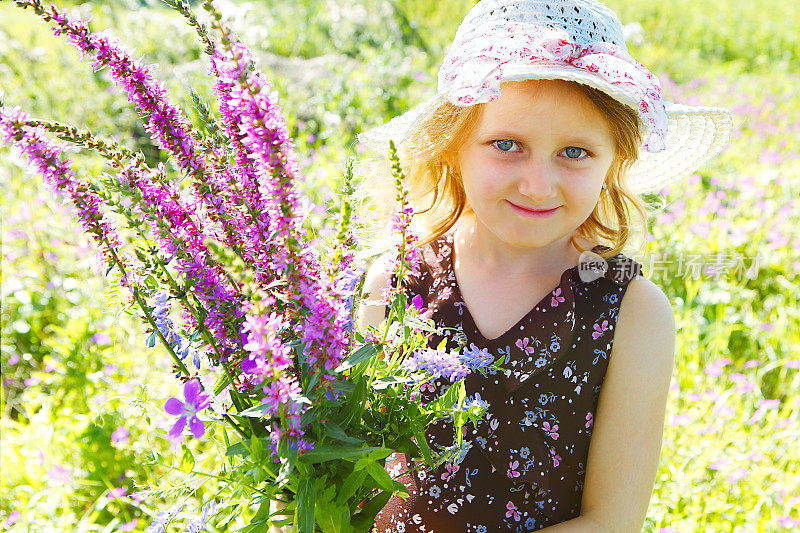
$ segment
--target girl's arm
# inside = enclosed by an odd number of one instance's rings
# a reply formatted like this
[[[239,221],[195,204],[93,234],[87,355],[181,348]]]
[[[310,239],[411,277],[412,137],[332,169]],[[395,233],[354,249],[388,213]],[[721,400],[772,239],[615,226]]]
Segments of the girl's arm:
[[[362,298],[356,313],[356,317],[359,330],[363,333],[367,331],[368,326],[378,327],[385,318],[386,314],[386,306],[380,302],[382,289],[388,286],[389,278],[386,272],[386,265],[388,260],[388,256],[381,256],[374,261],[367,271],[363,285]]]
[[[589,451],[580,517],[542,530],[548,533],[582,533],[586,532],[609,533],[640,532],[644,523],[659,464],[667,397],[674,361],[676,330],[674,314],[667,298],[655,284],[638,276],[629,284],[620,309],[610,361],[600,394]]]

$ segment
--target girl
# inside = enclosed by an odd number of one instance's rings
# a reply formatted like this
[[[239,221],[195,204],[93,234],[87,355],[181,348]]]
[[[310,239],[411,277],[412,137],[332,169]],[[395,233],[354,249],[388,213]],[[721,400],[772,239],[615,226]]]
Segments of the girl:
[[[679,106],[662,101],[658,80],[627,53],[620,22],[612,11],[594,0],[481,0],[466,16],[440,69],[437,95],[421,106],[360,137],[364,143],[384,153],[389,138],[398,142],[406,174],[429,230],[419,249],[422,262],[419,272],[403,281],[409,298],[421,295],[426,315],[444,332],[429,339],[433,349],[445,338],[449,349],[470,345],[505,357],[505,372],[467,377],[468,400],[489,403],[487,418],[465,432],[472,446],[462,461],[427,472],[403,456],[389,457],[386,467],[409,488],[410,498],[394,497],[378,516],[374,531],[455,533],[541,530],[555,533],[641,531],[658,466],[666,402],[674,355],[676,326],[668,299],[656,285],[641,276],[640,265],[620,252],[632,236],[632,213],[647,217],[639,194],[660,189],[717,154],[730,136],[733,118],[727,110]],[[361,329],[380,324],[387,312],[378,297],[390,281],[379,263],[366,274],[365,289],[371,295],[358,310]],[[454,431],[443,420],[428,429],[430,444],[451,445]],[[447,384],[427,394],[436,397]]]

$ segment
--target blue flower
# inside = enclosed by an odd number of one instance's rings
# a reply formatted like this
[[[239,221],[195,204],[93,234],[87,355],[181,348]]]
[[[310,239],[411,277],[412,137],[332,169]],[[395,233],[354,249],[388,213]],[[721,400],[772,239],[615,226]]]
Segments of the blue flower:
[[[539,403],[542,405],[544,405],[548,403],[548,398],[546,394],[540,394],[539,399]]]

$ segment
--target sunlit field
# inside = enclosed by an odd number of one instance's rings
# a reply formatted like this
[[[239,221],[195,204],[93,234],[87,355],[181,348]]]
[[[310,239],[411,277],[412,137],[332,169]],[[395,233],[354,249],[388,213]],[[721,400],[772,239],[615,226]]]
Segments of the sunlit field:
[[[625,252],[643,265],[643,275],[659,285],[671,300],[678,324],[677,354],[668,407],[660,467],[644,530],[652,533],[800,531],[800,253],[800,53],[800,2],[771,0],[700,2],[689,0],[609,0],[628,28],[631,53],[660,77],[668,99],[685,104],[729,107],[735,114],[736,132],[721,156],[690,177],[647,198],[654,212],[641,246]],[[165,437],[170,425],[163,403],[179,389],[164,349],[150,346],[143,323],[126,309],[119,287],[106,279],[96,252],[60,198],[49,192],[16,151],[0,146],[0,183],[2,187],[2,427],[0,450],[0,531],[145,531],[160,513],[175,513],[168,531],[181,531],[221,489],[215,447],[223,438],[174,444]],[[436,69],[457,25],[470,6],[470,0],[297,0],[290,2],[220,2],[279,90],[306,177],[304,188],[315,205],[309,225],[321,229],[332,214],[332,199],[347,156],[360,156],[354,135],[422,101],[435,87]],[[5,106],[20,106],[35,117],[71,123],[143,151],[151,163],[164,159],[123,95],[116,92],[105,71],[95,72],[30,12],[0,2],[0,98]],[[197,119],[187,87],[212,102],[202,47],[182,18],[158,2],[145,0],[61,2],[92,19],[93,29],[106,28],[160,68],[158,74],[190,117]],[[206,531],[234,531],[245,525],[256,509],[229,518],[224,512],[206,524]],[[79,172],[97,175],[109,169],[92,154],[74,153]],[[195,471],[188,481],[179,472]]]

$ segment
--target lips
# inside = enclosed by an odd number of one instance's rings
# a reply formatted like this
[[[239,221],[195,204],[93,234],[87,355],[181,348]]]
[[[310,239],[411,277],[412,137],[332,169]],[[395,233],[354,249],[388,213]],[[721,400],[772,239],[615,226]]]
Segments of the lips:
[[[544,216],[548,216],[556,212],[561,206],[550,209],[536,209],[520,206],[509,201],[509,205],[511,206],[513,210],[521,214],[528,216],[535,216],[539,217]]]

